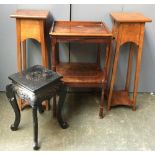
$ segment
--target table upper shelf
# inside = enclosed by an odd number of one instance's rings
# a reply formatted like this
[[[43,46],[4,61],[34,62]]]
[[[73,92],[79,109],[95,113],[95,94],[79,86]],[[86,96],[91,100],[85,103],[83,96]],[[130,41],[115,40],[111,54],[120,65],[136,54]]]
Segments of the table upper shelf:
[[[112,34],[109,30],[105,23],[101,22],[78,21],[55,21],[52,26],[51,30],[49,34],[52,36],[72,36],[91,37],[102,37],[106,36],[108,37],[112,36]]]

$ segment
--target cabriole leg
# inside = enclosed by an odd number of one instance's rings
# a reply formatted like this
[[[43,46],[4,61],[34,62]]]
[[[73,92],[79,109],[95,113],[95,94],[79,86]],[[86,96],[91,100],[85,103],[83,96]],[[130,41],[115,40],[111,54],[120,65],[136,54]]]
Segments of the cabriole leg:
[[[17,102],[14,90],[13,89],[13,85],[11,84],[9,85],[7,85],[6,88],[6,95],[15,113],[15,120],[13,124],[12,124],[10,128],[11,128],[12,131],[16,131],[19,125],[21,116],[19,108]]]
[[[67,89],[66,87],[62,86],[60,90],[59,97],[58,105],[57,118],[60,125],[63,129],[69,128],[68,127],[68,125],[66,121],[65,123],[62,117],[62,110],[64,102],[66,97]]]

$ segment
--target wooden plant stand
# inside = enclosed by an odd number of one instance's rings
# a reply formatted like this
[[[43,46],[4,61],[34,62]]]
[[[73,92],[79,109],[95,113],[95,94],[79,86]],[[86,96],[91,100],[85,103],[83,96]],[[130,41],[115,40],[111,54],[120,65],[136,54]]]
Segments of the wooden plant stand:
[[[138,88],[138,84],[140,69],[142,52],[142,48],[144,35],[144,31],[145,23],[147,22],[151,22],[151,19],[148,18],[138,13],[110,13],[111,17],[113,21],[113,28],[112,32],[116,42],[115,53],[111,79],[108,100],[108,108],[110,111],[111,106],[123,105],[130,106],[135,110],[136,110],[136,100]],[[125,89],[123,90],[115,91],[113,90],[115,79],[118,61],[119,58],[120,48],[125,42],[130,42],[130,47],[128,63],[128,67],[126,79]],[[136,60],[136,64],[135,75],[134,84],[133,97],[131,100],[129,97],[129,93],[128,95],[130,81],[132,65],[133,56],[134,52],[134,44],[136,44],[138,48],[138,49]]]

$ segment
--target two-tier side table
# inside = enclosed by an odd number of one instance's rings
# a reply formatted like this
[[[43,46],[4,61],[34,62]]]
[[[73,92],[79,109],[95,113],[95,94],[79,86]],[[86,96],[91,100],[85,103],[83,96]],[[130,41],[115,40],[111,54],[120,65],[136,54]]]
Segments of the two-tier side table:
[[[146,17],[141,14],[137,13],[110,13],[111,17],[113,21],[113,28],[112,32],[116,42],[115,53],[113,66],[111,79],[110,86],[108,101],[108,109],[110,110],[111,105],[112,106],[122,105],[131,106],[135,111],[136,109],[136,100],[138,88],[139,75],[141,62],[142,50],[144,34],[144,29],[146,21],[147,22],[151,22],[151,19]],[[120,48],[123,44],[129,42],[130,42],[130,48],[128,62],[128,66],[126,80],[125,89],[123,90],[113,91],[114,84],[116,75],[117,66],[120,52]],[[135,43],[138,48],[136,60],[135,76],[134,81],[134,85],[133,96],[131,99],[129,96],[129,87],[131,76],[132,64],[134,53],[134,45]]]
[[[100,118],[103,118],[104,93],[105,85],[107,81],[107,76],[109,71],[109,67],[111,51],[112,33],[111,33],[103,22],[97,22],[75,21],[55,21],[52,27],[50,32],[52,48],[52,70],[53,70],[63,75],[63,80],[65,85],[69,87],[98,87],[102,89],[101,101],[100,106],[100,110],[99,114]],[[72,63],[74,62],[64,63],[60,62],[57,58],[57,55],[56,44],[60,42],[72,42],[89,43],[93,43],[98,44],[98,48],[96,60],[96,63]],[[105,57],[105,64],[103,68],[100,67],[100,64],[101,44],[105,44],[107,45]]]
[[[34,39],[38,41],[41,45],[42,59],[42,65],[48,68],[48,58],[46,42],[45,36],[46,20],[48,16],[48,11],[44,10],[17,10],[17,11],[9,16],[12,18],[16,18],[16,27],[17,45],[17,60],[18,70],[19,72],[26,69],[27,64],[25,63],[27,62],[26,57],[26,40],[29,39]],[[22,104],[21,100],[20,99],[19,104]],[[21,109],[22,106],[23,105],[19,105]],[[47,109],[47,106],[46,107]]]

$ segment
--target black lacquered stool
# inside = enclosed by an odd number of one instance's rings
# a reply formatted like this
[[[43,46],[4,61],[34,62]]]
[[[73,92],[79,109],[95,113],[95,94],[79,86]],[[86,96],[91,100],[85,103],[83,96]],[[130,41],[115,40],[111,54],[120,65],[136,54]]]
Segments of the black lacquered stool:
[[[50,100],[53,96],[58,95],[59,95],[59,99],[57,107],[57,118],[60,125],[63,129],[67,129],[68,125],[63,119],[61,113],[66,94],[66,89],[63,84],[61,80],[62,76],[58,74],[39,65],[37,65],[30,68],[25,71],[19,72],[9,76],[9,78],[12,82],[12,84],[6,86],[6,94],[13,109],[15,113],[15,120],[13,124],[11,126],[11,130],[13,131],[17,130],[17,129],[19,125],[21,116],[19,108],[17,102],[16,98],[16,94],[22,99],[29,102],[31,107],[32,107],[33,125],[34,135],[34,144],[33,148],[36,150],[39,149],[38,140],[38,129],[37,108],[41,114],[44,110],[42,106],[42,102],[45,100]]]

